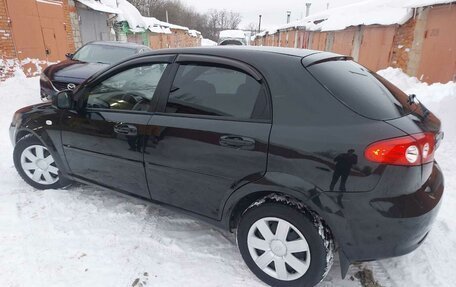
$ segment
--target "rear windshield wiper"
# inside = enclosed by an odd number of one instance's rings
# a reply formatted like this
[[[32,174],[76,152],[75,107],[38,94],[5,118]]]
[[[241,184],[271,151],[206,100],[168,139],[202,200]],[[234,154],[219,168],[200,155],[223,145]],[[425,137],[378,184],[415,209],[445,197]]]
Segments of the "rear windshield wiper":
[[[408,97],[408,101],[407,99],[408,104],[413,105],[419,105],[423,113],[424,118],[427,118],[429,116],[430,112],[417,98],[418,97],[414,94],[410,94]]]
[[[411,94],[407,96],[409,97],[408,98],[407,103],[411,105],[413,104],[417,104],[419,103],[417,99],[417,96],[415,94]]]

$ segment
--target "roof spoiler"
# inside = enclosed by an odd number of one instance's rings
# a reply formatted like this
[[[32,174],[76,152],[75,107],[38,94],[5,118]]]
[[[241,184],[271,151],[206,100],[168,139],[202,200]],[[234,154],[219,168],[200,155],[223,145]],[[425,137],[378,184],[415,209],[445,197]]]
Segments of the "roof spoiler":
[[[311,66],[317,64],[330,61],[346,61],[353,60],[353,57],[341,55],[336,54],[328,52],[320,52],[322,53],[317,53],[307,56],[302,59],[302,63],[306,68]]]

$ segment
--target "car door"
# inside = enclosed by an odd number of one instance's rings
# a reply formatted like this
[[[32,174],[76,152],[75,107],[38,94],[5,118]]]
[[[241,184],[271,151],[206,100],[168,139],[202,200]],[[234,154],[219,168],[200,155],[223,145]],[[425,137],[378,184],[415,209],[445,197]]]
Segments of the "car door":
[[[81,108],[78,112],[68,112],[62,116],[62,142],[67,162],[73,176],[111,188],[145,197],[150,198],[146,181],[143,162],[143,155],[145,144],[150,134],[148,124],[156,105],[157,88],[166,73],[168,65],[173,57],[167,56],[158,56],[133,60],[131,64],[125,63],[100,76],[99,80],[95,80],[77,94]]]
[[[266,172],[268,139],[271,126],[270,101],[266,86],[260,74],[249,66],[235,61],[222,58],[200,56],[180,55],[173,66],[173,80],[168,83],[168,94],[162,94],[157,110],[149,122],[153,136],[149,139],[145,156],[146,173],[152,199],[185,209],[212,218],[219,218],[224,200],[236,189],[244,184],[261,178]]]

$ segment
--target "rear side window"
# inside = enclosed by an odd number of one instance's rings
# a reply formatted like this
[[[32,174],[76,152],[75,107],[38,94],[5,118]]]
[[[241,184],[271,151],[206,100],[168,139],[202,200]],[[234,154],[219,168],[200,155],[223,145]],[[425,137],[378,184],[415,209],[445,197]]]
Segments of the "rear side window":
[[[385,120],[398,118],[407,115],[413,111],[412,107],[408,102],[408,96],[395,86],[377,74],[370,71],[366,68],[352,61],[329,61],[312,65],[308,69],[332,94],[354,111],[368,118],[379,120]]]
[[[195,115],[225,117],[240,119],[268,119],[268,102],[262,85],[248,74],[232,68],[206,65],[201,65],[189,64],[180,66],[175,78],[169,97],[166,109],[166,113],[173,113]]]

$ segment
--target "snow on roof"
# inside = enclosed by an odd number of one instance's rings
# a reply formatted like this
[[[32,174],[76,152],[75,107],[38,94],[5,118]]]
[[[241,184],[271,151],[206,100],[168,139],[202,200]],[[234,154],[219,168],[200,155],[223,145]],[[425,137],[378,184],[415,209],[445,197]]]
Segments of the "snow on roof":
[[[189,30],[189,35],[193,37],[197,37],[201,36],[201,32],[200,32],[196,30]]]
[[[166,24],[168,24],[170,29],[183,30],[188,31],[191,30],[187,27],[182,26],[169,23]]]
[[[386,0],[384,1],[372,0],[363,1],[344,6],[331,9],[311,15],[300,20],[281,26],[276,29],[268,30],[256,35],[258,37],[262,37],[268,34],[270,35],[275,33],[279,30],[283,30],[300,27],[310,31],[331,31],[342,30],[350,26],[365,25],[392,25],[397,24],[401,25],[408,21],[413,15],[412,8],[455,2],[455,0]]]
[[[170,34],[172,33],[170,29],[175,29],[188,31],[188,34],[193,37],[199,37],[202,33],[196,30],[191,30],[187,27],[185,27],[165,22],[159,20],[154,17],[147,17],[143,16],[142,18],[146,25],[145,24],[144,28],[149,30],[154,33],[159,33]]]
[[[376,24],[381,25],[403,24],[413,16],[410,8],[404,7],[404,5],[408,0],[388,0],[384,1],[372,0],[367,0],[340,7],[335,8],[311,15],[300,21],[295,22],[287,26],[304,26],[309,30],[316,30],[327,31],[342,30],[350,26],[365,25],[372,25]],[[315,24],[315,22],[321,20],[325,20],[320,23]],[[287,28],[286,26],[282,28]]]
[[[125,0],[117,0],[118,6],[118,7],[121,11],[121,12],[117,17],[118,22],[127,21],[130,29],[133,32],[143,32],[146,28],[147,30],[148,26],[145,22],[142,16],[135,6]]]
[[[168,26],[164,24],[166,23],[159,20],[154,17],[143,17],[143,21],[146,23],[147,27],[151,32],[155,33],[166,34],[170,34],[172,33],[168,27]]]
[[[94,10],[113,14],[120,14],[121,12],[117,7],[117,5],[112,6],[112,0],[103,0],[99,1],[91,0],[76,0],[79,2]]]
[[[221,38],[219,39],[230,38],[240,38],[244,39],[246,36],[245,37],[245,32],[241,30],[222,30],[224,31],[220,31],[219,37]]]
[[[201,41],[201,46],[217,46],[217,42],[213,41],[209,39],[203,38]]]
[[[121,22],[125,20],[128,24],[130,30],[135,33],[138,32],[143,32],[147,29],[154,33],[172,34],[170,29],[185,30],[193,37],[197,37],[201,35],[200,31],[191,30],[187,27],[177,25],[161,21],[153,17],[143,17],[135,6],[130,3],[126,0],[76,0],[78,1],[94,10],[109,13],[117,14],[117,21]]]
[[[455,0],[410,0],[403,6],[406,7],[412,7],[410,8],[422,7],[440,4],[446,4],[454,2],[456,2]]]

